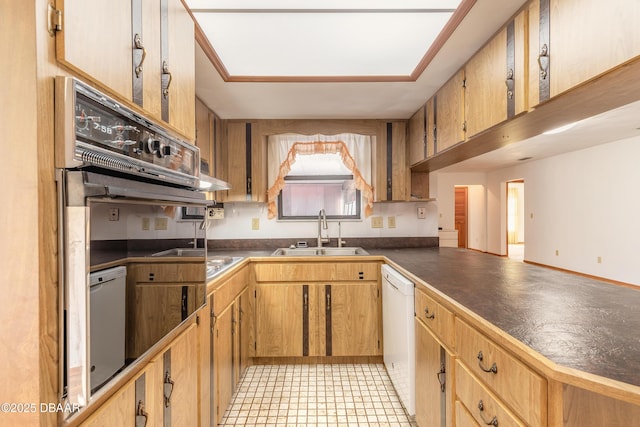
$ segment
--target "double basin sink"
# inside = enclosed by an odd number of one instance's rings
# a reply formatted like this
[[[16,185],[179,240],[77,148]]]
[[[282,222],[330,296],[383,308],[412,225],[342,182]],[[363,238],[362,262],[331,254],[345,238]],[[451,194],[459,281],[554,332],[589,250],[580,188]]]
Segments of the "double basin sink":
[[[360,247],[297,247],[295,248],[279,248],[270,255],[275,256],[343,256],[364,255],[368,255],[367,251]]]
[[[342,256],[369,255],[367,251],[360,247],[298,247],[294,248],[279,248],[270,255],[275,256]],[[200,257],[204,256],[204,249],[200,248],[175,248],[156,253],[151,256],[178,257]]]

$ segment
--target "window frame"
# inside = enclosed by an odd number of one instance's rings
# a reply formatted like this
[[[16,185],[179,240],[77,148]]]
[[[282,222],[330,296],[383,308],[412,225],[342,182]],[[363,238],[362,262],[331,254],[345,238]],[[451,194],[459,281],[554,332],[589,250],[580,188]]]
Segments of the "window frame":
[[[353,174],[349,174],[345,175],[288,175],[284,177],[284,181],[300,181],[313,182],[346,180],[353,180],[354,178]],[[356,203],[354,215],[326,215],[327,220],[362,220],[362,195],[360,189],[355,188],[356,196],[355,201]],[[277,219],[281,221],[292,221],[313,220],[317,220],[318,214],[306,216],[283,216],[283,205],[282,190],[278,193],[277,200]]]

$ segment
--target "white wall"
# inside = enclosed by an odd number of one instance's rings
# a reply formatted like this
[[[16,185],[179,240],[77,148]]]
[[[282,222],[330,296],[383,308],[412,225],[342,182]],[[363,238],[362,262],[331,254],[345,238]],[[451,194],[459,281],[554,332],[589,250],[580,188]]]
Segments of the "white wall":
[[[640,197],[638,189],[640,182],[640,136],[585,149],[482,174],[433,173],[437,178],[437,189],[442,225],[453,224],[447,200],[453,200],[453,185],[486,184],[486,220],[487,252],[506,255],[506,181],[525,179],[525,229],[526,235],[525,260],[619,281],[640,285],[640,264],[637,259],[640,252],[640,222],[636,220],[640,207]],[[601,263],[596,262],[601,256]]]
[[[430,174],[430,182],[435,182],[435,188],[431,187],[431,197],[437,198],[438,214],[438,227],[451,230],[455,228],[455,202],[454,187],[459,186],[468,186],[468,248],[483,251],[487,251],[486,220],[486,193],[485,189],[486,173],[438,173]]]
[[[225,218],[221,220],[211,220],[207,235],[208,239],[255,239],[278,238],[317,238],[317,221],[281,221],[268,219],[266,205],[262,203],[230,203],[225,203]],[[358,221],[352,220],[341,220],[342,236],[345,240],[349,237],[437,237],[437,207],[435,202],[407,202],[393,203],[374,203],[373,216],[383,216],[383,228],[371,228],[371,217]],[[328,235],[335,239],[338,235],[338,221],[329,221]],[[427,211],[427,219],[417,219],[417,207],[425,207]],[[396,228],[388,228],[388,216],[395,216]],[[252,230],[252,218],[259,218],[259,230]],[[323,237],[328,232],[323,229]]]

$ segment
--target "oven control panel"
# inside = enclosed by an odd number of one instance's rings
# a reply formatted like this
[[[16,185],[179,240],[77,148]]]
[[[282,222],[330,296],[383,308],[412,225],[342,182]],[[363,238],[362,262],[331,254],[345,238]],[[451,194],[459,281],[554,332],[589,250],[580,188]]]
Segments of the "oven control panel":
[[[64,132],[56,136],[56,166],[60,168],[78,168],[92,166],[193,188],[197,188],[199,183],[200,154],[198,148],[182,140],[159,125],[93,88],[73,78],[65,77],[56,77],[56,126]]]

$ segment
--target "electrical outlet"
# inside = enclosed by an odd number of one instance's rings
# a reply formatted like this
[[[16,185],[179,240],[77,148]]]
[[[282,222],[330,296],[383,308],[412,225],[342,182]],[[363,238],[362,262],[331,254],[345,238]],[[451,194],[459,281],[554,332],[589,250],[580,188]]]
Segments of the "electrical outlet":
[[[146,217],[143,217],[142,220],[142,230],[146,231],[150,230],[150,218]]]
[[[167,218],[165,217],[154,218],[154,229],[157,230],[167,230],[168,224]]]
[[[420,219],[425,219],[426,217],[426,208],[424,207],[418,207],[417,210],[417,218]]]
[[[600,264],[602,263],[602,258],[603,257],[599,256],[597,258],[597,263]]]
[[[110,208],[109,211],[109,221],[118,221],[119,219],[119,209],[117,208]]]
[[[559,250],[556,249],[555,251],[555,255],[558,256],[559,256]]]
[[[394,216],[390,216],[387,218],[387,222],[388,228],[396,228],[396,217]]]
[[[258,218],[252,218],[252,230],[259,230],[260,226],[260,219]]]
[[[371,218],[371,227],[374,228],[383,228],[383,217],[381,216],[375,216]]]

